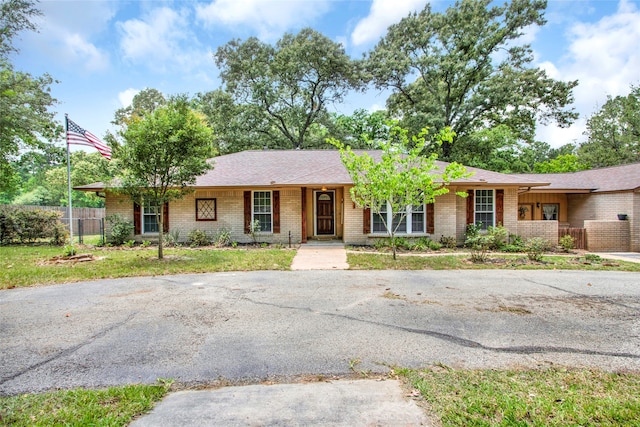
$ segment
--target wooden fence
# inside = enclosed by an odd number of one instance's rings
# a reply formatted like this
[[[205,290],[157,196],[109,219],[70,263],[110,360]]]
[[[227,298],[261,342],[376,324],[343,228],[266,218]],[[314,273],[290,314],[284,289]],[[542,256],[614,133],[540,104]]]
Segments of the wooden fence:
[[[574,240],[574,249],[586,249],[586,228],[558,228],[558,237],[560,238],[566,235],[570,235]]]

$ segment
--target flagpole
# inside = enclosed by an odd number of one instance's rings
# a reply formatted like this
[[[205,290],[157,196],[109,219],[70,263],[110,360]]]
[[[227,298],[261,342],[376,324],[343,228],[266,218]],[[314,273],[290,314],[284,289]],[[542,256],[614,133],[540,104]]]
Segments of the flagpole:
[[[73,236],[73,223],[72,196],[71,177],[70,158],[70,154],[68,136],[68,114],[65,114],[65,137],[67,152],[67,164],[68,186],[68,210],[70,243],[69,243],[73,251],[73,245],[74,241]]]

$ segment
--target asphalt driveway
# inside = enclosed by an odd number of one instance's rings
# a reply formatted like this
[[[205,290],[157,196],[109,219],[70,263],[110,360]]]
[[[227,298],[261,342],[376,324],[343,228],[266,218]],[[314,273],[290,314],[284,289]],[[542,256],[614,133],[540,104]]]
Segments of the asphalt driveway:
[[[313,271],[225,273],[120,279],[0,291],[0,395],[82,386],[93,387],[154,381],[158,378],[173,378],[180,384],[251,383],[268,379],[285,380],[302,375],[342,375],[352,373],[352,368],[384,373],[389,365],[416,367],[437,363],[466,368],[523,366],[530,367],[551,364],[598,367],[609,370],[640,370],[640,277],[637,273],[487,270],[483,271]]]

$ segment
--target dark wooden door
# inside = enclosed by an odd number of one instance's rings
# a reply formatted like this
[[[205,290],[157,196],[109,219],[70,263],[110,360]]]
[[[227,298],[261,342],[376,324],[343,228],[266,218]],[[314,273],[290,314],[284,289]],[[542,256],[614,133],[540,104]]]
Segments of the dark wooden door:
[[[335,234],[334,223],[335,225],[334,216],[334,192],[316,192],[316,210],[317,232],[318,235],[331,235]]]

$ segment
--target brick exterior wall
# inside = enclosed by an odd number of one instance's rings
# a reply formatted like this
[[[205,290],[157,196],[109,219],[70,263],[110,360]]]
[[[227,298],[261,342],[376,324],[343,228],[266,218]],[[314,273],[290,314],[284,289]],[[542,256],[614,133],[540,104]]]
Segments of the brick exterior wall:
[[[600,193],[568,195],[569,213],[569,221],[572,226],[586,228],[587,248],[592,251],[640,251],[640,193],[630,192],[614,192],[612,193]],[[619,221],[616,216],[621,213],[628,214],[628,221]],[[609,232],[613,234],[607,238],[603,233]]]
[[[594,252],[611,251],[629,251],[630,247],[630,221],[608,220],[587,220],[583,223],[586,230],[587,242],[587,249]]]
[[[558,221],[551,221],[549,220],[545,221],[542,220],[538,221],[518,221],[515,230],[509,229],[509,231],[514,232],[525,240],[534,237],[541,237],[548,241],[554,246],[558,244]]]
[[[437,198],[434,205],[434,234],[431,238],[434,240],[439,240],[442,236],[447,237],[458,237],[457,222],[457,217],[458,205],[460,197],[455,194],[455,190],[451,190],[448,194],[443,195]]]
[[[108,217],[112,215],[117,214],[121,216],[126,220],[133,222],[133,203],[129,197],[115,194],[115,193],[107,191],[106,193],[105,206],[105,217]],[[110,225],[108,221],[105,221],[105,227],[107,235],[110,233]]]
[[[345,187],[344,192],[344,216],[343,237],[343,241],[348,244],[361,245],[370,244],[369,238],[363,234],[363,210],[356,206],[354,209],[353,201],[349,189],[351,187]]]
[[[225,229],[230,232],[232,240],[241,243],[249,243],[253,241],[249,234],[244,234],[244,208],[243,189],[237,190],[199,190],[179,200],[169,202],[169,231],[179,230],[179,241],[186,241],[188,234],[191,230],[198,229],[208,232],[212,235]],[[301,190],[288,188],[276,189],[280,191],[280,215],[281,233],[259,233],[259,242],[287,244],[290,230],[293,244],[301,243]],[[106,215],[119,214],[133,223],[133,203],[130,198],[109,193],[106,199]],[[196,221],[195,208],[196,198],[216,198],[217,221]],[[137,240],[152,240],[158,236],[156,234],[136,236]],[[107,221],[107,235],[109,232],[109,226]]]
[[[636,252],[640,252],[640,192],[634,192],[633,195],[632,210],[629,214],[630,230],[630,250]]]
[[[241,243],[248,243],[252,241],[251,236],[244,233],[244,208],[243,189],[217,190],[202,189],[169,204],[169,230],[180,230],[180,241],[185,241],[190,230],[199,229],[214,234],[222,230],[230,231],[232,240]],[[434,233],[430,237],[435,240],[445,237],[455,236],[459,243],[463,243],[466,226],[466,199],[456,195],[455,191],[464,191],[468,189],[451,187],[449,193],[437,198],[434,207]],[[373,244],[377,238],[363,234],[363,210],[354,206],[348,187],[336,188],[336,238],[341,238],[346,244],[367,245]],[[288,235],[291,230],[292,243],[300,243],[302,236],[301,204],[302,196],[300,188],[273,188],[280,191],[280,208],[281,234],[261,234],[258,241],[272,243],[288,243]],[[504,225],[510,232],[520,234],[520,223],[517,219],[518,196],[516,188],[504,188]],[[106,201],[106,215],[118,213],[128,220],[133,222],[133,202],[127,197],[108,193]],[[217,221],[196,221],[195,216],[195,198],[216,198]],[[549,240],[557,242],[557,223],[555,230],[555,237],[547,230],[549,221],[540,221],[541,225],[537,227],[530,225],[526,230],[527,235],[541,235]],[[313,203],[313,189],[307,188],[307,226],[308,236],[312,239],[314,218]],[[153,240],[154,235],[135,236],[139,240]],[[640,195],[637,204],[640,206]]]
[[[617,193],[572,194],[568,196],[569,210],[569,222],[572,227],[584,227],[585,220],[617,220],[617,214],[622,213],[628,214],[632,219],[634,208],[634,193],[628,192],[619,192]]]

